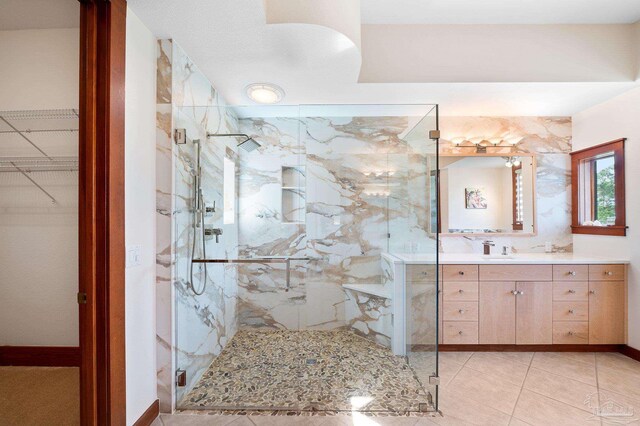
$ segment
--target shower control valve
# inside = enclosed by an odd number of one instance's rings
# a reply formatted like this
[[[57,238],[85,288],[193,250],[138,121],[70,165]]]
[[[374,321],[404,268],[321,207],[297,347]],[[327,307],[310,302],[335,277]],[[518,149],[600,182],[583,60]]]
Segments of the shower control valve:
[[[214,200],[213,205],[206,205],[205,203],[205,216],[210,217],[208,216],[214,215],[212,214],[216,212],[216,203]]]
[[[205,236],[210,237],[216,236],[215,237],[216,243],[219,243],[219,238],[221,234],[222,236],[223,230],[220,228],[212,228],[209,227],[205,228]]]

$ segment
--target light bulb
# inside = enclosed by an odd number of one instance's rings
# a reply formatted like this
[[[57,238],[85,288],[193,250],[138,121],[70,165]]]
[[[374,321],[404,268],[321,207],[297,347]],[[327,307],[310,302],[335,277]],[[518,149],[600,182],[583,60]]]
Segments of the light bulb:
[[[513,165],[513,166],[517,167],[520,166],[521,162],[519,159],[514,159],[512,163]]]
[[[505,164],[506,167],[511,168],[513,166],[513,162],[512,164],[511,160],[507,160],[507,162]]]
[[[475,137],[468,140],[475,145],[477,145],[481,143],[484,139],[481,137]]]

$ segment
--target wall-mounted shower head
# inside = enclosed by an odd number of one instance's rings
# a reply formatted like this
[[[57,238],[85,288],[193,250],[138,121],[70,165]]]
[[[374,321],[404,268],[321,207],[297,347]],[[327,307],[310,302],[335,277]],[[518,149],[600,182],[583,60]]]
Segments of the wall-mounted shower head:
[[[242,148],[248,152],[250,152],[262,146],[255,140],[251,137],[246,134],[237,134],[233,133],[225,134],[207,133],[207,138],[214,137],[241,137],[244,139],[236,145],[241,148]]]

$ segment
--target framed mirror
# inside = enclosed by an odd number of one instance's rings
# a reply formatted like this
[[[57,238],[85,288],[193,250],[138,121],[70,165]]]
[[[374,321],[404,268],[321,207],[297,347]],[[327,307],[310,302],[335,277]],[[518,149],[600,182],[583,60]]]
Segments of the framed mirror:
[[[483,235],[490,234],[515,234],[528,235],[536,233],[535,194],[536,163],[533,154],[519,154],[517,156],[505,154],[479,154],[469,155],[441,154],[440,159],[440,233],[445,234]]]

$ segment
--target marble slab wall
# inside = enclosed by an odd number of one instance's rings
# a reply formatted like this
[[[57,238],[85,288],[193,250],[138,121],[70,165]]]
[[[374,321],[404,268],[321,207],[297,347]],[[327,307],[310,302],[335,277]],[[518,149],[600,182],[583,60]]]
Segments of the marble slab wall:
[[[293,118],[244,118],[239,120],[241,131],[255,137],[263,146],[256,152],[240,154],[240,217],[239,240],[240,256],[282,256],[307,257],[312,260],[293,262],[291,285],[287,292],[283,267],[256,264],[239,268],[239,326],[244,327],[329,330],[350,327],[380,343],[389,344],[389,336],[367,326],[363,330],[362,323],[390,321],[390,302],[384,299],[353,294],[346,298],[342,283],[382,284],[381,253],[389,249],[389,226],[399,233],[420,230],[422,236],[426,235],[419,225],[419,209],[408,208],[410,203],[417,204],[409,193],[409,183],[426,179],[425,154],[417,151],[403,138],[416,122],[412,117],[297,117]],[[303,224],[284,223],[282,215],[282,167],[295,166],[304,170],[305,215]],[[396,234],[398,241],[405,239],[407,235]],[[359,321],[364,315],[367,321]],[[422,211],[427,211],[423,202]]]
[[[554,252],[572,252],[571,219],[571,172],[570,168],[571,136],[571,117],[440,117],[440,126],[442,134],[440,153],[467,153],[474,151],[467,148],[457,148],[450,140],[459,137],[482,137],[488,139],[506,134],[523,138],[512,151],[510,145],[497,149],[489,149],[489,153],[534,153],[537,162],[535,199],[537,231],[535,235],[509,236],[491,235],[491,240],[495,242],[496,247],[511,246],[515,252],[544,252],[546,242],[550,242]],[[445,252],[459,253],[464,252],[481,253],[484,236],[454,236],[442,235],[440,239],[440,251]]]
[[[217,265],[207,265],[206,289],[202,295],[196,295],[190,287],[191,250],[194,238],[200,238],[201,228],[194,229],[194,179],[196,166],[198,139],[201,147],[202,185],[205,204],[216,202],[217,210],[204,220],[207,225],[224,229],[220,244],[210,240],[205,241],[208,258],[237,257],[237,219],[226,225],[223,220],[223,167],[225,157],[238,162],[237,150],[234,139],[210,140],[206,133],[237,133],[237,120],[210,83],[173,40],[158,40],[157,133],[157,305],[158,391],[162,412],[171,412],[183,395],[199,377],[237,330],[237,274],[234,268]],[[204,267],[198,267],[194,269],[192,286],[200,292],[205,282]],[[188,386],[175,388],[175,368],[186,370]],[[178,128],[186,129],[188,142],[180,145],[173,142],[173,131]],[[199,247],[196,256],[204,256]]]

